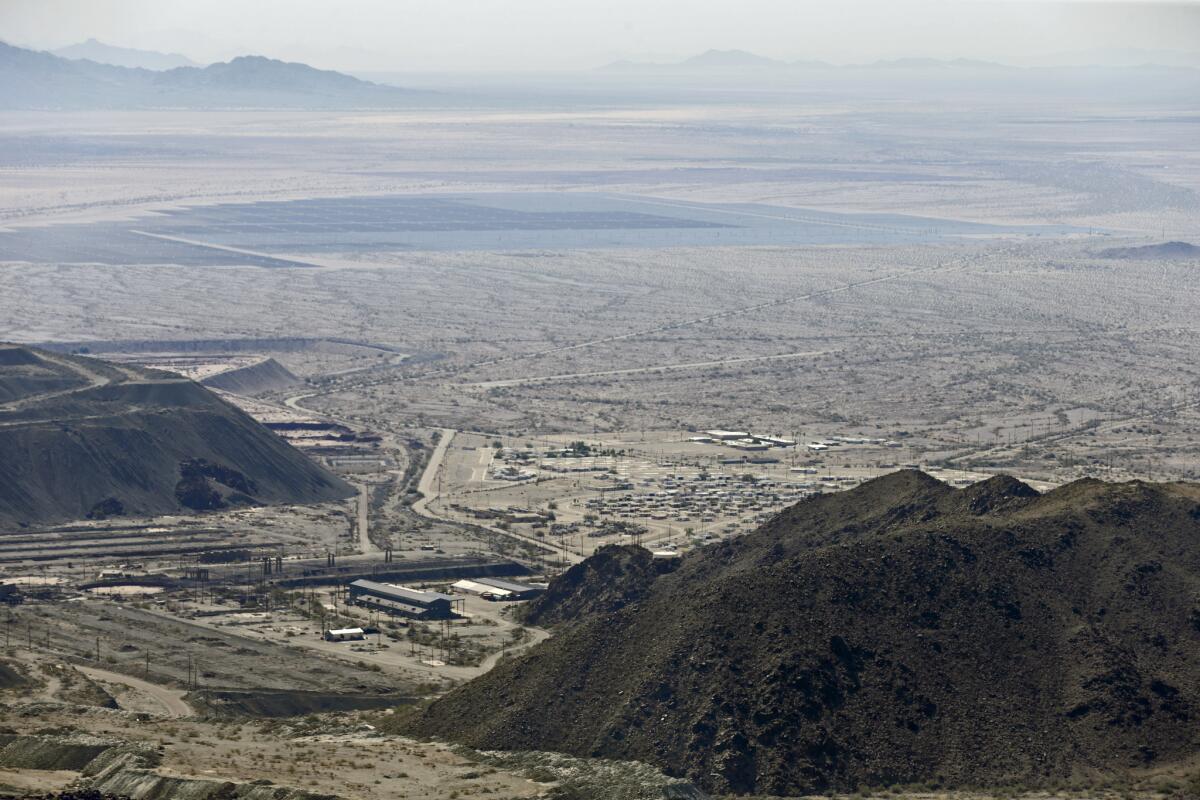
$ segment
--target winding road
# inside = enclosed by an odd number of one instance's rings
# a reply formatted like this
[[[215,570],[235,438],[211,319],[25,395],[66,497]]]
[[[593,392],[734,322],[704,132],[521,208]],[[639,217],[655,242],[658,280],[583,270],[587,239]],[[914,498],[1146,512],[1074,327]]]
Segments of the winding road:
[[[819,350],[756,356],[749,356],[707,361],[678,363],[603,371],[587,372],[528,377],[463,384],[468,387],[479,388],[507,387],[522,385],[627,375],[666,371],[713,368],[732,365],[780,360],[786,360],[824,355],[838,351],[828,350]]]
[[[184,692],[172,689],[137,678],[119,673],[88,666],[78,665],[74,668],[91,679],[128,686],[152,697],[163,707],[165,716],[172,718],[180,718],[194,716],[194,710],[182,699]]]
[[[456,433],[455,429],[441,428],[439,432],[439,440],[427,463],[418,485],[418,490],[422,497],[412,504],[413,511],[419,515],[442,519],[438,515],[431,513],[427,507],[428,503],[437,496],[433,490],[433,486],[450,443]]]

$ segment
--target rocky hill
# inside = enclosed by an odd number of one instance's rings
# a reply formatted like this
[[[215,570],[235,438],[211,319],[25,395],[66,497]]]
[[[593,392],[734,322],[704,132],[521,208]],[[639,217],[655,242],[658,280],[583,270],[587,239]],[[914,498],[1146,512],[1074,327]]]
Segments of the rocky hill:
[[[653,582],[670,564],[666,562],[656,563],[648,549],[633,545],[606,545],[586,560],[573,566],[550,582],[548,590],[525,607],[523,617],[525,623],[538,626],[551,626],[576,621],[593,615],[613,612],[638,601],[646,594]]]
[[[947,786],[1044,782],[1162,767],[1195,758],[1200,746],[1200,486],[1080,481],[1042,495],[1007,477],[957,491],[919,472],[905,470],[850,490],[803,501],[745,537],[713,545],[686,557],[676,572],[656,578],[639,601],[565,625],[554,638],[436,701],[410,724],[412,732],[490,749],[533,749],[646,761],[716,792],[794,795],[821,790],[919,782]]]
[[[198,384],[172,375],[15,346],[0,346],[0,526],[35,526],[75,519],[199,511],[239,504],[308,503],[350,497],[354,489],[240,411]]]

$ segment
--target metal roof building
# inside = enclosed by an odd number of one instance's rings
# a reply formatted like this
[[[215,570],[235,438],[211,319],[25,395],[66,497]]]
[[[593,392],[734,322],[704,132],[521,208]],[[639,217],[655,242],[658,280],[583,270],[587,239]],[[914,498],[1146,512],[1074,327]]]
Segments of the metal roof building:
[[[428,592],[395,585],[360,579],[349,584],[349,601],[354,604],[365,607],[378,609],[387,613],[419,619],[445,619],[454,616],[454,597],[436,592]]]
[[[467,579],[462,579],[452,584],[452,588],[458,591],[481,596],[489,596],[493,599],[508,599],[512,594],[510,591],[473,580]]]
[[[541,594],[544,590],[538,587],[533,586],[491,577],[481,577],[475,579],[476,582],[503,590],[511,594],[514,599],[528,599]]]
[[[354,627],[356,628],[334,629],[327,630],[324,634],[324,638],[328,641],[351,641],[362,640],[366,637],[363,628]]]
[[[750,434],[745,431],[733,431],[718,429],[714,430],[708,430],[704,431],[705,435],[717,440],[734,440],[747,438]]]

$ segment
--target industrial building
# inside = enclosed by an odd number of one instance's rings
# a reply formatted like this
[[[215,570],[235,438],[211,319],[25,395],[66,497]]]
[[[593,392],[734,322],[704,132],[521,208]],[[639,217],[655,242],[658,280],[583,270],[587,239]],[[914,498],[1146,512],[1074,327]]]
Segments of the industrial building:
[[[467,594],[471,594],[491,600],[506,600],[511,599],[511,595],[508,591],[469,579],[462,579],[452,584],[451,587],[455,591]]]
[[[708,430],[703,432],[706,436],[718,441],[727,441],[745,439],[750,436],[749,432],[743,431],[737,431],[721,430]]]
[[[449,595],[413,589],[406,587],[360,579],[349,584],[349,603],[385,612],[389,614],[416,619],[448,619],[455,616],[455,604],[461,602]]]
[[[777,447],[794,447],[797,443],[795,440],[773,436],[752,434],[750,438],[768,446]]]
[[[520,600],[532,599],[540,594],[545,590],[536,586],[490,577],[475,578],[476,582],[504,592],[508,593],[509,599]]]
[[[336,629],[332,629],[325,631],[323,638],[327,641],[335,642],[364,640],[365,636],[364,629],[355,627],[357,628]]]
[[[477,595],[490,600],[524,600],[534,598],[545,590],[540,587],[489,577],[478,577],[480,578],[460,580],[451,585],[454,590],[464,593]]]
[[[700,443],[717,444],[744,450],[765,450],[772,447],[794,447],[797,443],[793,440],[776,436],[749,433],[744,431],[735,431],[718,429],[705,431],[704,435],[690,437],[689,441]]]

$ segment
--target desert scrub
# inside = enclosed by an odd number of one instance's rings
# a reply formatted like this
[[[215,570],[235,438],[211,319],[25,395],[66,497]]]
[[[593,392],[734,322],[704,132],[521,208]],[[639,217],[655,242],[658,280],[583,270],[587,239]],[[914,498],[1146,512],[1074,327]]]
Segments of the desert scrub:
[[[649,765],[638,762],[579,758],[556,753],[533,751],[510,752],[498,751],[478,751],[456,745],[452,750],[457,754],[472,761],[503,770],[517,773],[534,781],[552,784],[543,796],[557,800],[661,800],[665,795],[684,800],[689,797],[699,799],[705,796],[686,781],[668,777]]]

